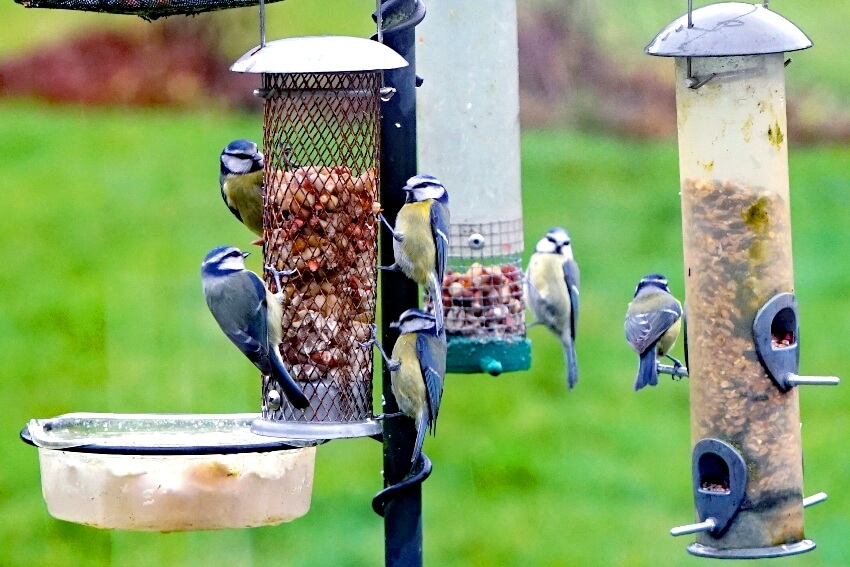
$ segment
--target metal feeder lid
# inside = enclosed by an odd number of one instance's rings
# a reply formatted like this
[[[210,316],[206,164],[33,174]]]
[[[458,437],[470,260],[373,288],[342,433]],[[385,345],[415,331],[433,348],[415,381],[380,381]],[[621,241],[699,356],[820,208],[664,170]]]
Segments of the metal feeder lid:
[[[694,10],[691,14],[692,27],[688,27],[688,14],[683,15],[664,28],[645,48],[645,53],[657,56],[682,57],[712,57],[754,55],[787,52],[806,49],[812,46],[812,42],[797,26],[778,14],[761,5],[736,2],[729,2],[710,5]]]
[[[242,56],[230,67],[231,71],[247,73],[316,73],[359,72],[400,68],[409,65],[403,57],[387,46],[369,39],[343,36],[315,36],[290,38],[272,41],[253,49]]]

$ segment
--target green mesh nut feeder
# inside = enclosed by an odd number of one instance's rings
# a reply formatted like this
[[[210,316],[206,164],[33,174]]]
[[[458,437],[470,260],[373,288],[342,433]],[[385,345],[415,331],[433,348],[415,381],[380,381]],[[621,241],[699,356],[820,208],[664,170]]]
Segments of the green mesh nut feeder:
[[[799,329],[793,279],[785,95],[785,52],[810,48],[811,40],[797,27],[765,6],[734,2],[709,5],[693,11],[690,1],[687,13],[663,29],[645,49],[648,54],[675,58],[677,114],[686,299],[687,341],[692,437],[692,479],[697,523],[672,529],[672,535],[696,533],[697,541],[687,548],[691,554],[704,557],[734,559],[777,557],[810,551],[816,544],[804,536],[803,507],[822,500],[819,495],[804,499],[798,384],[838,384],[837,377],[798,377]]]
[[[531,344],[526,335],[522,269],[523,235],[519,148],[518,73],[515,0],[458,3],[436,0],[428,3],[429,15],[418,28],[417,71],[425,80],[417,92],[419,170],[437,176],[449,190],[451,215],[449,256],[441,296],[447,336],[447,371],[457,373],[488,373],[492,375],[529,369],[531,360]],[[475,37],[475,54],[466,48]]]

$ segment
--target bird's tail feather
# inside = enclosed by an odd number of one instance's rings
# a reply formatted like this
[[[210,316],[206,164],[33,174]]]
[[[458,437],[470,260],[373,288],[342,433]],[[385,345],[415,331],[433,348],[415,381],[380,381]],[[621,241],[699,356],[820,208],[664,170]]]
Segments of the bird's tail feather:
[[[655,386],[658,382],[657,373],[656,350],[654,345],[640,356],[639,368],[634,386],[635,392],[648,385]]]
[[[576,352],[574,343],[571,336],[567,335],[562,340],[566,365],[566,370],[567,382],[569,390],[573,389],[578,381],[578,373]]]
[[[432,302],[436,323],[437,334],[442,333],[444,328],[444,316],[441,291],[441,282],[438,281],[437,273],[432,273],[428,280],[428,288],[427,290]]]
[[[276,352],[277,347],[271,347],[276,350],[270,354],[270,358],[272,362],[272,375],[280,385],[286,397],[293,406],[299,409],[309,408],[310,402],[298,386],[285,367],[278,353]]]
[[[422,448],[428,424],[426,419],[424,417],[416,419],[416,438],[411,458],[412,465],[415,465],[418,461]]]

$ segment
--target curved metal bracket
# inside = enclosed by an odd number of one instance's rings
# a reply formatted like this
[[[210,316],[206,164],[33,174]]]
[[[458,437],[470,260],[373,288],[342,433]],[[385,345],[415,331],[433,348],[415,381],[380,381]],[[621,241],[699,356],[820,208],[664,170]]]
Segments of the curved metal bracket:
[[[432,462],[424,453],[420,453],[419,466],[415,472],[400,482],[390,486],[382,490],[373,497],[372,503],[372,507],[376,514],[383,517],[387,505],[392,500],[402,493],[410,490],[417,485],[422,484],[430,475],[432,471]]]

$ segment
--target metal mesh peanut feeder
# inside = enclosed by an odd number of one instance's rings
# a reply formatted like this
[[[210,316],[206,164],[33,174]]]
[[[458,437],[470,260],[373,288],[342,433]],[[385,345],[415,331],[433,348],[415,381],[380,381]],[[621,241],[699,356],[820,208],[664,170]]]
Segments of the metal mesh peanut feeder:
[[[449,258],[442,293],[448,349],[447,366],[449,372],[497,374],[530,368],[530,342],[526,337],[525,314],[522,280],[523,229],[519,153],[518,80],[515,0],[502,0],[487,3],[434,0],[428,3],[429,16],[420,25],[417,66],[425,81],[418,91],[419,170],[437,175],[449,190],[451,215]],[[476,46],[474,54],[467,47],[472,40]]]
[[[379,174],[379,108],[381,100],[381,69],[399,67],[407,63],[396,53],[379,43],[359,38],[325,37],[273,41],[247,54],[232,66],[233,71],[262,73],[262,87],[256,91],[264,100],[264,264],[292,273],[281,278],[284,295],[281,351],[284,362],[312,404],[305,411],[291,407],[277,384],[264,377],[262,417],[252,427],[260,434],[284,437],[332,438],[371,435],[381,430],[372,418],[372,350],[360,345],[370,339],[375,316],[377,277],[377,228],[373,206],[378,200]],[[267,273],[267,283],[274,290],[273,277]]]
[[[803,479],[798,390],[792,386],[804,383],[837,383],[837,379],[801,379],[797,374],[799,333],[793,280],[783,52],[808,48],[812,43],[796,26],[761,5],[724,2],[689,12],[660,32],[645,50],[650,54],[675,57],[686,293],[687,349],[690,380],[693,486],[698,523],[673,529],[673,535],[697,533],[697,542],[687,548],[694,555],[718,558],[753,558],[789,555],[810,550],[816,545],[805,537],[803,526]]]

